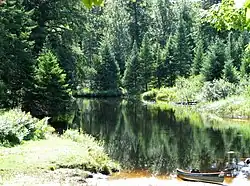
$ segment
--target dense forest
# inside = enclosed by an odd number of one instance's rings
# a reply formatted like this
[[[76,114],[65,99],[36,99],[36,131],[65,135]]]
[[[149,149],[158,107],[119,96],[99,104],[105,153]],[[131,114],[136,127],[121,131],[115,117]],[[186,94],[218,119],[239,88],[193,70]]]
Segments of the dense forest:
[[[176,86],[176,82],[180,82],[180,78],[188,78],[196,76],[202,76],[202,82],[216,82],[223,78],[223,83],[217,83],[219,87],[229,82],[231,87],[247,79],[250,72],[250,51],[246,47],[249,41],[249,32],[245,30],[219,30],[213,27],[207,19],[209,12],[218,8],[219,0],[208,0],[194,1],[182,0],[178,1],[166,0],[106,0],[103,6],[88,8],[79,0],[8,0],[2,2],[0,6],[0,104],[1,108],[12,108],[19,107],[37,117],[56,116],[66,111],[70,106],[70,101],[74,95],[78,95],[103,93],[107,95],[137,95],[155,88]],[[212,84],[204,84],[205,88],[210,89]]]

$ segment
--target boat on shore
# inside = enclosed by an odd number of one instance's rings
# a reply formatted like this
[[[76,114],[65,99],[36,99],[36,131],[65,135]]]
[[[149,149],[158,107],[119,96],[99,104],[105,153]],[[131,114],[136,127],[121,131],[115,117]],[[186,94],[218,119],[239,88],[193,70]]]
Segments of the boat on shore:
[[[191,181],[208,182],[206,183],[220,184],[222,185],[224,181],[224,172],[217,172],[207,173],[193,172],[185,171],[181,169],[177,169],[177,177],[178,177],[184,180]]]

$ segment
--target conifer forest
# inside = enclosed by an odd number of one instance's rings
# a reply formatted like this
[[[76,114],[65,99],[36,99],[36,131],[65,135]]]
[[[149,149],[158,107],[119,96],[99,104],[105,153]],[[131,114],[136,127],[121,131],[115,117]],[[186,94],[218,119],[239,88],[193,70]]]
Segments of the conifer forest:
[[[14,108],[19,107],[39,118],[46,116],[56,116],[67,111],[72,101],[73,97],[86,95],[125,96],[139,95],[148,91],[164,88],[178,87],[179,91],[184,90],[187,83],[188,90],[204,96],[199,100],[216,100],[231,95],[238,95],[243,92],[250,92],[248,80],[250,72],[250,50],[248,46],[250,35],[247,28],[235,29],[224,29],[219,26],[215,27],[214,19],[210,19],[212,13],[217,10],[221,1],[215,0],[105,0],[101,6],[86,7],[81,0],[8,0],[0,2],[0,108]],[[198,99],[191,96],[192,100]],[[229,4],[235,1],[229,0]]]

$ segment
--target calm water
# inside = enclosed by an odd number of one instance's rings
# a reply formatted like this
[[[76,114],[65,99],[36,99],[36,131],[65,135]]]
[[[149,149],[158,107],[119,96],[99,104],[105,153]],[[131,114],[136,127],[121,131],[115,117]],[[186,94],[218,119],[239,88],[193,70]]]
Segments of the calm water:
[[[90,100],[84,99],[78,99],[73,121],[73,128],[80,128],[100,139],[105,141],[105,148],[112,158],[119,161],[123,167],[132,170],[145,170],[154,173],[171,173],[177,168],[189,169],[190,168],[198,168],[201,170],[206,170],[211,169],[211,164],[216,163],[218,168],[226,162],[227,152],[231,150],[238,151],[240,157],[250,157],[250,122],[235,123],[231,121],[214,122],[201,117],[197,114],[190,112],[190,109],[179,109],[175,110],[168,108],[159,108],[152,105],[146,105],[138,101],[128,101],[117,99],[94,99]]]

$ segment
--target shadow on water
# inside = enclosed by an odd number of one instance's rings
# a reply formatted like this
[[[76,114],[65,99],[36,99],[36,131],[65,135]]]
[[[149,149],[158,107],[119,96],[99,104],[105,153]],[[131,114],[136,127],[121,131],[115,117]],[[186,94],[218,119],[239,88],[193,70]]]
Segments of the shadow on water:
[[[241,157],[246,157],[250,155],[250,125],[237,125],[237,127],[229,122],[223,123],[215,123],[207,121],[197,114],[191,114],[185,110],[164,109],[144,104],[139,101],[130,101],[118,99],[78,99],[73,118],[71,127],[79,129],[79,127],[84,131],[91,134],[97,138],[105,141],[105,147],[110,156],[119,161],[125,169],[132,170],[147,170],[154,174],[171,173],[178,167],[184,169],[197,168],[201,170],[207,170],[211,169],[211,165],[216,163],[217,169],[224,166],[225,162],[226,153],[231,150],[238,151]]]

